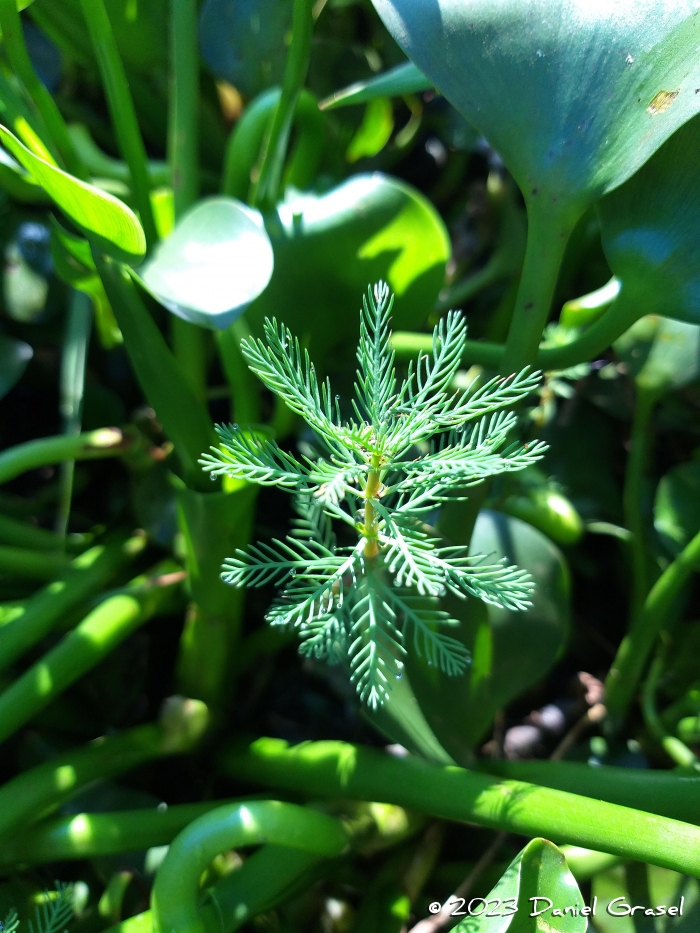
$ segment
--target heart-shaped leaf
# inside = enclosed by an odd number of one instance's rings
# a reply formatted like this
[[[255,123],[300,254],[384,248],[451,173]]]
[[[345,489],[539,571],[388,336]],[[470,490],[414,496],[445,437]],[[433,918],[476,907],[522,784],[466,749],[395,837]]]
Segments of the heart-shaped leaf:
[[[599,203],[603,247],[610,266],[622,283],[622,291],[616,302],[638,309],[638,316],[652,313],[700,325],[700,254],[697,249],[700,236],[700,182],[695,155],[700,148],[700,118],[694,118],[676,132],[640,170],[635,176]]]
[[[700,326],[649,314],[638,321],[630,328],[614,344],[616,351],[627,367],[628,372],[642,388],[659,395],[682,387],[692,382],[700,376]]]
[[[248,97],[252,97],[271,85],[280,82],[283,74],[285,55],[284,38],[291,25],[292,7],[290,0],[205,0],[200,13],[199,36],[202,59],[216,76],[232,84]]]
[[[200,202],[181,219],[170,236],[156,248],[154,256],[138,271],[146,287],[162,304],[179,317],[201,326],[224,329],[243,313],[247,306],[265,290],[272,274],[274,261],[272,247],[259,212],[232,198],[216,197]]]
[[[146,246],[144,232],[135,214],[120,200],[70,175],[31,152],[6,127],[0,126],[0,141],[23,166],[37,183],[41,185],[58,206],[94,241],[107,252],[131,261],[141,258],[145,254]]]
[[[586,933],[588,926],[586,913],[590,913],[583,900],[581,893],[561,851],[548,840],[537,838],[530,841],[510,865],[486,899],[474,898],[463,908],[468,915],[455,927],[455,933],[560,933]]]
[[[274,250],[275,270],[268,287],[246,312],[246,320],[259,330],[266,316],[281,318],[301,339],[308,340],[317,359],[332,348],[353,357],[359,323],[359,302],[368,282],[385,279],[396,296],[394,328],[414,329],[425,321],[444,282],[445,266],[450,254],[450,242],[445,226],[430,202],[409,185],[379,173],[356,175],[323,196],[295,195],[279,206],[276,214],[265,219]]]
[[[700,110],[700,60],[697,51],[700,34],[700,17],[693,0],[662,4],[655,0],[505,0],[372,0],[390,32],[413,62],[496,149],[518,182],[529,205],[537,200],[545,202],[548,211],[565,217],[580,214],[587,205],[629,178],[677,128]]]
[[[470,553],[488,555],[489,563],[504,557],[533,574],[536,586],[531,608],[523,612],[515,612],[487,605],[476,599],[450,601],[450,613],[462,622],[450,633],[464,642],[473,660],[466,672],[458,677],[448,677],[435,668],[430,668],[409,652],[406,668],[411,685],[425,717],[439,742],[458,763],[468,763],[472,749],[489,728],[497,711],[533,683],[541,679],[554,663],[563,647],[568,633],[569,599],[568,569],[560,550],[537,529],[515,518],[491,511],[481,511],[470,544]]]
[[[33,350],[27,343],[0,333],[0,398],[4,397],[20,379],[33,355]]]
[[[690,540],[700,529],[700,462],[696,460],[674,466],[661,480],[657,488],[654,506],[654,526],[667,549],[674,555],[678,554]]]

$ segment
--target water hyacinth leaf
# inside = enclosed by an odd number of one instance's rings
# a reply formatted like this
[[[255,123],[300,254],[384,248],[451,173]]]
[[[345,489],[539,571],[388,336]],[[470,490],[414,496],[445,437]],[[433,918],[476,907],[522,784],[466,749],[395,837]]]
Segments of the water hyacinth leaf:
[[[364,117],[360,126],[350,142],[346,154],[347,160],[352,163],[364,157],[371,157],[376,155],[383,149],[390,139],[394,126],[393,110],[390,100],[384,97],[380,97],[368,102],[366,107]]]
[[[700,529],[700,461],[696,460],[674,466],[661,480],[657,488],[654,505],[654,526],[664,545],[671,554],[677,555],[690,540]]]
[[[393,320],[394,329],[412,329],[422,326],[444,282],[445,266],[450,254],[450,240],[442,220],[429,201],[409,185],[380,173],[358,174],[324,195],[294,194],[278,207],[276,214],[266,218],[266,226],[274,248],[275,270],[268,287],[246,312],[246,321],[259,332],[266,316],[281,318],[308,345],[318,361],[331,348],[353,359],[359,323],[358,296],[363,293],[367,282],[387,281],[396,298]]]
[[[659,5],[658,0],[622,0],[614,4],[596,0],[473,0],[373,0],[375,8],[402,49],[434,85],[488,140],[512,172],[530,206],[535,201],[568,220],[581,214],[586,206],[630,177],[678,127],[700,110],[700,60],[697,55],[700,23],[694,0]]]
[[[334,93],[319,104],[321,109],[332,109],[350,105],[366,103],[380,97],[394,97],[418,93],[432,88],[432,84],[412,62],[407,62],[364,81],[357,82]]]
[[[700,325],[700,257],[697,246],[700,235],[700,181],[694,156],[700,145],[700,118],[694,118],[678,130],[631,179],[599,203],[603,248],[611,268],[622,283],[622,291],[616,302],[638,309],[638,314],[656,314]]]
[[[6,127],[0,126],[0,141],[23,166],[59,207],[98,245],[107,252],[129,261],[139,259],[146,253],[146,243],[144,233],[139,221],[133,212],[120,200],[70,175],[31,152]]]
[[[455,933],[557,933],[585,933],[588,928],[587,918],[581,912],[585,905],[582,895],[561,851],[550,841],[537,837],[529,842],[513,861],[490,893],[486,905],[479,898],[474,905],[474,916],[465,917],[455,928]]]
[[[0,334],[0,398],[4,397],[20,379],[33,355],[33,350],[29,344],[4,334]]]
[[[700,377],[700,326],[653,315],[648,315],[636,322],[614,344],[617,354],[626,365],[627,371],[635,380],[640,387],[659,395],[684,387]]]
[[[147,289],[169,310],[183,319],[205,327],[224,329],[243,313],[247,306],[264,291],[272,275],[274,262],[272,246],[259,212],[232,198],[216,197],[200,202],[180,220],[171,235],[156,248],[154,256],[138,271]]]
[[[291,26],[292,12],[292,0],[205,0],[200,12],[199,39],[202,58],[215,76],[232,84],[247,97],[251,97],[273,84],[279,83],[283,75],[285,55],[285,36]]]
[[[473,747],[485,736],[497,711],[532,684],[541,679],[556,661],[565,644],[569,626],[569,575],[564,557],[556,546],[538,530],[519,519],[486,509],[479,514],[470,545],[470,553],[488,555],[489,564],[503,557],[530,572],[535,582],[532,606],[523,612],[508,611],[471,598],[466,601],[450,598],[448,609],[462,624],[449,632],[465,644],[471,655],[471,664],[460,677],[449,677],[417,660],[414,652],[409,652],[406,667],[411,685],[425,717],[441,745],[460,764],[468,764]]]

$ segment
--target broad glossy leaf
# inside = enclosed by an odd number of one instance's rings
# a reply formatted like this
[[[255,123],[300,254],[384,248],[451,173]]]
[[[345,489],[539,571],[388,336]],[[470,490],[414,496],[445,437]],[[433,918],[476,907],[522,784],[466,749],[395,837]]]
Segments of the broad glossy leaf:
[[[430,89],[433,85],[412,62],[407,62],[365,81],[357,82],[334,93],[319,104],[321,109],[333,109],[339,107],[365,103],[380,97],[392,97],[415,93]]]
[[[667,549],[674,555],[678,554],[689,541],[700,529],[700,461],[692,461],[674,466],[660,481],[656,493],[654,507],[654,526]]]
[[[614,343],[616,351],[627,367],[627,371],[641,387],[659,394],[681,388],[697,379],[700,374],[700,325],[649,315],[639,320]]]
[[[450,601],[449,610],[462,624],[449,633],[462,640],[471,652],[472,662],[464,675],[449,678],[434,668],[429,668],[409,652],[406,665],[407,674],[424,715],[440,743],[458,763],[468,763],[471,750],[489,728],[496,712],[529,686],[542,678],[555,662],[565,643],[569,620],[569,578],[565,560],[558,548],[538,530],[518,519],[494,511],[482,511],[476,523],[469,552],[486,554],[491,562],[503,557],[532,573],[536,584],[532,607],[522,613],[488,606],[476,599]]]
[[[150,292],[173,313],[186,320],[205,327],[226,329],[267,286],[273,271],[273,250],[260,213],[233,198],[217,197],[200,202],[180,220],[171,235],[157,247],[153,256],[138,272]]]
[[[133,260],[145,255],[146,243],[142,227],[136,216],[125,204],[114,197],[70,175],[31,152],[6,127],[0,126],[0,141],[24,167],[32,177],[67,215],[107,252],[116,253],[123,258]]]
[[[603,248],[611,268],[622,283],[622,292],[617,301],[639,309],[639,314],[656,314],[700,325],[700,253],[697,248],[700,237],[700,181],[695,154],[700,148],[700,118],[694,118],[676,132],[630,180],[602,200],[599,205]]]
[[[538,200],[548,212],[575,218],[593,201],[628,179],[677,128],[700,110],[700,60],[697,51],[700,35],[700,20],[694,0],[660,3],[656,0],[473,0],[372,0],[377,10],[401,48],[449,101],[488,139],[516,178],[530,206]]]
[[[444,224],[431,203],[409,185],[379,173],[356,175],[323,196],[294,194],[264,221],[274,249],[275,270],[267,290],[247,309],[246,320],[258,330],[267,316],[282,319],[300,339],[308,341],[317,358],[332,348],[353,359],[359,325],[359,307],[368,283],[385,278],[397,298],[393,323],[395,329],[414,329],[424,323],[443,284],[450,243]]]
[[[588,921],[580,912],[585,906],[581,893],[561,851],[548,840],[537,838],[529,842],[513,861],[487,897],[488,905],[480,898],[473,899],[465,908],[472,915],[459,922],[454,933],[547,933],[586,933]],[[531,913],[539,914],[532,918]]]
[[[0,333],[0,398],[4,397],[20,379],[33,355],[33,351],[30,345],[24,342]]]
[[[232,84],[248,97],[252,97],[269,86],[280,82],[283,74],[285,58],[285,35],[291,26],[292,10],[291,0],[205,0],[200,13],[199,36],[202,59],[216,76]]]

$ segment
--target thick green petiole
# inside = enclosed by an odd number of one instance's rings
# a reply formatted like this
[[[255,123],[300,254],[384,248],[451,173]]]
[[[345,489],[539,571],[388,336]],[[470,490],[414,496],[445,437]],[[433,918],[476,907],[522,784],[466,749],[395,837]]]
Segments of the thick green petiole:
[[[98,63],[121,153],[129,168],[134,196],[149,249],[153,248],[158,238],[150,197],[150,182],[147,156],[132,99],[127,78],[105,6],[104,0],[81,0],[84,15]]]
[[[203,933],[206,929],[198,908],[199,885],[201,874],[218,854],[230,848],[271,843],[325,856],[339,855],[348,844],[348,835],[338,821],[326,815],[291,804],[274,801],[253,801],[245,804],[233,804],[215,809],[190,824],[173,842],[157,875],[152,894],[151,903],[154,933]]]
[[[103,587],[105,583],[124,566],[142,552],[146,542],[144,535],[137,535],[132,538],[94,547],[73,560],[64,576],[27,600],[20,612],[12,621],[0,627],[0,673],[8,668],[29,649],[48,634],[65,614]]]
[[[58,463],[68,459],[81,460],[106,458],[120,455],[130,448],[133,442],[132,436],[116,428],[104,428],[74,436],[65,435],[42,438],[14,446],[0,453],[0,483],[5,483],[30,470]]]
[[[95,609],[74,629],[0,695],[0,742],[4,741],[85,673],[94,667],[122,641],[153,615],[161,609],[173,590],[183,580],[180,568],[169,560],[155,568],[151,575],[137,578],[130,586],[129,590],[108,598]]]
[[[11,518],[5,515],[0,515],[0,543],[18,547],[22,547],[42,551],[61,550],[64,546],[64,540],[62,536],[52,531]],[[84,546],[86,535],[71,536],[65,543],[70,550],[80,550]]]
[[[49,554],[28,549],[8,546],[0,546],[0,573],[12,574],[22,578],[44,581],[53,580],[66,570],[69,562],[67,557],[60,553],[56,554]]]
[[[671,759],[680,767],[700,770],[700,762],[692,750],[679,738],[668,733],[658,712],[656,700],[656,694],[664,667],[663,649],[653,661],[643,688],[642,701],[642,709],[647,727],[651,733],[659,742]]]
[[[263,154],[258,182],[253,195],[254,205],[264,208],[272,208],[276,203],[279,193],[289,137],[299,95],[303,88],[309,63],[313,25],[313,0],[294,0],[293,11],[292,39],[287,58],[281,97],[274,116]]]
[[[68,752],[15,777],[0,787],[0,838],[5,838],[17,828],[34,822],[68,799],[92,781],[114,777],[155,758],[188,752],[197,744],[207,724],[206,706],[198,702],[181,698],[171,698],[165,705],[161,723],[141,726],[116,735],[98,739],[86,746]]]
[[[627,634],[620,645],[605,682],[606,702],[610,724],[614,728],[619,727],[626,715],[655,643],[667,620],[674,603],[694,571],[700,567],[700,533],[698,533],[666,569],[655,583]]]
[[[700,876],[700,827],[586,797],[516,781],[504,781],[454,766],[439,766],[416,757],[397,759],[375,750],[340,742],[310,742],[291,748],[281,740],[261,739],[246,748],[229,751],[224,761],[227,770],[241,779],[294,791],[310,797],[331,796],[391,803],[448,820],[466,821],[532,837],[543,836],[555,842],[568,843],[654,864],[694,876]]]

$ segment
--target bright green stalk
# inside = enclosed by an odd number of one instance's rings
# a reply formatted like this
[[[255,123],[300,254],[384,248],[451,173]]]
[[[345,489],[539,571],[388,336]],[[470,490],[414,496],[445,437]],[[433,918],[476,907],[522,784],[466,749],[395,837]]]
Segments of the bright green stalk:
[[[0,696],[0,742],[6,740],[84,674],[93,668],[119,644],[160,609],[182,579],[178,566],[168,561],[156,567],[149,577],[140,577],[130,583],[129,592],[119,593],[107,599],[86,616],[84,620],[7,688]]]
[[[97,268],[118,322],[136,376],[149,403],[154,409],[167,435],[174,443],[190,485],[210,492],[214,488],[201,471],[198,462],[201,453],[209,448],[214,436],[213,427],[204,404],[197,398],[155,322],[145,306],[133,282],[125,270],[109,258],[95,251],[94,256]]]
[[[507,374],[520,371],[524,366],[534,364],[543,332],[547,322],[561,263],[568,240],[576,219],[559,217],[539,201],[531,201],[528,205],[528,228],[526,252],[514,311],[500,367],[500,373]]]
[[[168,158],[173,189],[176,221],[195,203],[199,192],[199,64],[197,42],[197,0],[171,0],[171,87],[168,138]],[[204,398],[206,390],[206,361],[205,330],[174,315],[171,320],[173,349],[177,359],[199,398]]]
[[[646,725],[653,736],[657,739],[671,759],[680,767],[700,769],[700,763],[697,757],[687,745],[678,738],[668,733],[659,715],[656,700],[656,694],[659,682],[663,672],[664,661],[663,652],[653,660],[643,689],[642,708]]]
[[[84,293],[74,290],[72,294],[68,314],[66,330],[63,343],[60,382],[60,406],[65,436],[76,436],[80,434],[82,418],[82,407],[85,383],[85,371],[92,321],[92,303],[89,297]],[[75,460],[68,460],[61,464],[60,490],[58,510],[55,525],[57,533],[65,540],[71,509],[75,464]]]
[[[115,573],[139,554],[145,546],[145,536],[139,535],[129,539],[94,547],[74,559],[64,576],[33,596],[25,603],[20,616],[0,628],[0,672],[4,671],[36,643],[47,635],[67,612],[101,589]]]
[[[70,459],[78,460],[97,459],[118,456],[128,450],[132,443],[132,437],[116,428],[104,428],[74,436],[65,435],[42,438],[14,446],[5,450],[0,453],[0,484],[5,483],[30,470],[58,463]]]
[[[609,718],[613,727],[619,726],[626,715],[640,679],[655,643],[667,620],[669,612],[692,574],[700,565],[700,533],[698,533],[666,569],[653,586],[631,628],[620,645],[605,682],[606,702]]]
[[[233,801],[212,800],[199,803],[178,805],[162,809],[140,809],[101,813],[82,813],[75,815],[53,817],[0,844],[0,865],[7,866],[93,858],[143,850],[155,846],[167,845],[191,822],[213,809]]]
[[[121,154],[129,167],[134,196],[149,249],[153,248],[157,242],[158,237],[150,199],[150,183],[147,157],[127,79],[108,15],[103,0],[81,0],[84,15],[98,63]]]
[[[0,546],[0,573],[12,574],[24,578],[45,581],[52,580],[67,569],[68,560],[63,553],[51,554],[22,548],[7,546]]]
[[[630,604],[630,619],[636,618],[649,592],[649,565],[646,546],[646,524],[643,509],[643,488],[650,443],[649,432],[651,415],[658,396],[656,392],[645,387],[637,381],[636,388],[636,399],[625,478],[623,494],[623,508],[625,525],[632,535],[630,542],[632,565],[632,584]]]
[[[19,827],[32,823],[60,805],[92,781],[112,778],[153,759],[169,755],[186,753],[192,749],[201,737],[206,720],[202,705],[192,701],[173,698],[166,707],[161,723],[144,725],[113,736],[99,738],[87,745],[70,751],[15,777],[0,787],[0,838],[6,838]]]
[[[470,822],[533,837],[541,835],[558,843],[568,843],[654,864],[694,876],[700,876],[700,828],[688,824],[585,797],[515,781],[503,781],[454,766],[440,766],[413,756],[400,760],[376,750],[339,742],[310,742],[291,748],[281,740],[262,738],[245,749],[230,751],[224,760],[226,769],[238,778],[301,793],[309,797],[326,796],[366,800],[381,800],[444,819]]]
[[[231,390],[231,421],[244,426],[260,423],[260,382],[250,370],[240,350],[241,339],[250,337],[250,331],[242,317],[225,330],[217,332],[217,342],[222,366]]]
[[[281,98],[274,117],[262,159],[259,178],[254,195],[254,202],[258,207],[269,208],[274,207],[278,197],[288,142],[298,98],[305,81],[309,63],[313,25],[313,0],[294,0],[292,31],[292,40],[287,57]]]
[[[11,69],[23,84],[51,137],[50,141],[55,145],[69,172],[83,179],[87,177],[84,167],[75,151],[65,122],[53,98],[39,78],[31,61],[25,42],[16,0],[0,0],[0,28],[4,47]]]
[[[500,777],[528,782],[657,814],[671,819],[700,825],[700,777],[681,775],[668,771],[653,771],[609,766],[595,767],[579,762],[534,760],[522,761],[483,761],[479,763],[480,768]]]
[[[291,804],[274,801],[253,801],[245,804],[233,804],[218,808],[194,821],[174,840],[156,877],[151,900],[154,933],[205,933],[206,929],[198,908],[199,881],[202,873],[216,856],[225,850],[241,846],[271,843],[326,856],[339,855],[348,844],[348,836],[338,821],[326,815]]]

